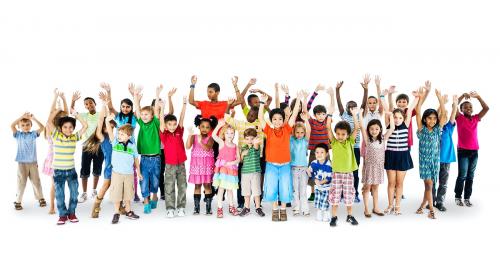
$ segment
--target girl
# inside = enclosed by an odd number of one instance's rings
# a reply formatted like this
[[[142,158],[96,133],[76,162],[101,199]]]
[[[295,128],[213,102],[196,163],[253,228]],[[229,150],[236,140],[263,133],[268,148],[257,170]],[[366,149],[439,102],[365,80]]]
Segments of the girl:
[[[52,177],[54,172],[52,167],[53,157],[53,141],[50,135],[50,131],[46,128],[49,126],[48,121],[45,127],[45,137],[49,144],[48,149],[48,153],[44,162],[43,168],[42,172],[51,178],[50,201],[50,205],[49,214],[55,214],[55,189],[54,182]],[[52,123],[55,127],[60,118],[67,116],[69,112],[65,97],[63,92],[59,92],[57,88],[54,91],[54,98],[51,107],[49,120],[54,114]],[[63,107],[57,102],[60,97],[63,103]],[[56,104],[58,105],[56,109]]]
[[[441,114],[440,116],[435,109],[426,109],[421,117],[422,98],[424,97],[426,92],[424,88],[420,88],[418,93],[421,100],[416,107],[417,129],[417,136],[419,139],[419,167],[420,177],[424,182],[425,190],[423,200],[420,206],[416,212],[418,214],[423,214],[423,208],[427,205],[430,211],[428,217],[435,220],[435,213],[433,207],[432,189],[433,185],[437,180],[440,164],[440,146],[441,132],[443,127],[446,122],[446,115],[444,112],[444,103],[440,91],[436,89],[435,92],[439,102]]]
[[[387,141],[387,148],[385,152],[385,158],[384,167],[387,172],[388,180],[388,198],[389,204],[383,213],[393,213],[397,215],[401,215],[400,208],[400,203],[403,190],[403,184],[406,173],[406,171],[413,168],[413,164],[409,149],[408,136],[409,138],[409,129],[408,127],[412,118],[412,113],[405,114],[403,110],[399,109],[394,109],[392,116],[394,118],[395,128],[393,132],[389,137]],[[416,90],[414,93],[415,98],[407,111],[412,112],[420,98]],[[396,204],[394,207],[394,199],[396,199]],[[396,191],[396,198],[393,196]]]
[[[218,189],[217,196],[217,203],[218,207],[217,212],[217,218],[223,218],[223,212],[222,203],[225,190],[227,189],[229,201],[229,212],[234,216],[239,214],[234,206],[233,197],[233,189],[238,189],[238,167],[240,155],[237,145],[233,143],[235,133],[235,129],[230,125],[225,125],[225,120],[220,120],[217,126],[213,132],[211,137],[219,144],[219,154],[215,166],[215,174],[213,180],[213,186]],[[220,129],[220,138],[218,134]]]
[[[302,213],[305,217],[310,215],[308,204],[307,191],[308,178],[309,179],[307,171],[308,167],[308,159],[307,155],[310,136],[311,131],[308,123],[309,113],[306,111],[301,113],[301,117],[305,122],[297,122],[295,126],[294,125],[293,135],[290,139],[290,148],[292,161],[291,162],[293,179],[294,203],[293,215],[296,216]],[[308,95],[304,95],[304,99],[307,98]]]
[[[373,213],[379,216],[385,216],[378,208],[378,186],[383,183],[384,175],[385,144],[395,129],[394,121],[394,117],[392,117],[392,112],[386,112],[390,119],[390,128],[383,134],[382,124],[379,119],[373,119],[368,122],[366,127],[361,127],[363,142],[366,146],[365,149],[364,162],[362,172],[362,181],[363,185],[362,192],[364,204],[364,213],[365,217],[370,218],[371,214],[368,207],[369,195],[367,195],[371,192],[373,199]],[[360,122],[363,123],[363,111],[360,115]]]
[[[186,149],[190,149],[192,146],[190,165],[190,175],[188,181],[190,183],[195,184],[194,197],[194,215],[198,215],[200,211],[201,187],[203,184],[205,196],[204,201],[206,204],[206,215],[211,215],[212,213],[211,209],[212,195],[211,183],[212,183],[214,172],[214,152],[213,148],[214,140],[208,135],[217,123],[217,119],[213,116],[208,119],[198,115],[195,119],[194,123],[196,127],[198,127],[200,131],[200,135],[194,135],[193,127],[189,129],[189,133],[186,145]]]

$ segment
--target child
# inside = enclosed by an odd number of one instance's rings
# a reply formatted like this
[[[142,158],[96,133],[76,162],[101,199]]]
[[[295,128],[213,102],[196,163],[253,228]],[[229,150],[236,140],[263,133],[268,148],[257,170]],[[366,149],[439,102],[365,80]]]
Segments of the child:
[[[233,127],[229,125],[225,125],[225,120],[220,120],[211,137],[219,144],[219,155],[215,164],[215,174],[213,178],[213,187],[218,188],[217,199],[217,203],[218,207],[217,212],[217,218],[223,218],[223,208],[222,204],[224,192],[227,190],[229,199],[229,212],[235,216],[239,214],[234,205],[233,190],[238,188],[238,183],[237,168],[240,157],[238,147],[233,142],[235,131]],[[219,130],[221,131],[219,136]]]
[[[186,198],[186,190],[187,188],[185,162],[187,159],[183,140],[184,128],[183,126],[187,102],[187,98],[184,96],[182,109],[179,120],[172,114],[168,114],[160,120],[160,138],[165,149],[165,163],[164,184],[166,196],[165,197],[165,201],[168,218],[174,218],[176,207],[177,209],[177,216],[181,217],[185,216]],[[164,112],[164,105],[161,103],[161,116]],[[169,104],[172,104],[171,97],[169,91]],[[177,196],[176,193],[176,185],[177,187]],[[176,203],[176,197],[177,199],[177,206]]]
[[[36,148],[36,139],[44,129],[44,125],[30,113],[27,112],[17,119],[11,124],[11,129],[18,146],[16,160],[18,164],[17,192],[16,199],[14,203],[16,210],[21,210],[23,209],[21,204],[28,177],[32,184],[35,196],[35,197],[39,202],[40,207],[46,207],[46,202],[44,198],[38,171]],[[36,122],[39,128],[35,131],[31,131],[32,125],[32,121]],[[20,130],[16,129],[18,125]]]
[[[384,112],[384,105],[379,99],[383,99],[388,92],[384,93],[381,92],[380,83],[381,79],[380,76],[376,75],[374,81],[376,85],[377,93],[377,97],[373,96],[369,96],[367,100],[366,106],[363,110],[363,117],[362,128],[366,128],[368,124],[371,120],[376,119],[380,120],[383,118]],[[362,143],[361,156],[363,156],[363,145]]]
[[[111,122],[115,115],[109,115],[111,116],[106,118],[106,127],[109,138],[112,142],[112,164],[113,168],[112,172],[110,190],[110,198],[114,205],[115,212],[112,220],[112,224],[118,224],[120,216],[121,201],[125,204],[126,217],[134,220],[140,218],[131,209],[131,201],[133,198],[133,183],[134,163],[140,181],[142,178],[139,157],[135,143],[132,142],[130,138],[133,133],[133,127],[129,124],[125,124],[118,128],[116,138],[113,132]]]
[[[352,206],[355,194],[355,189],[353,184],[354,180],[353,171],[355,171],[358,167],[355,155],[354,148],[360,124],[358,120],[358,110],[356,107],[352,107],[349,114],[353,116],[354,126],[354,130],[351,131],[350,124],[346,121],[341,121],[336,124],[334,130],[335,134],[332,132],[330,123],[328,123],[329,133],[329,137],[331,141],[332,155],[332,173],[332,184],[329,193],[329,203],[332,204],[332,216],[330,222],[330,227],[335,227],[337,224],[337,211],[342,195],[343,195],[348,214],[346,221],[354,225],[358,225],[357,221],[352,214]]]
[[[439,186],[436,191],[437,184],[435,182],[433,185],[433,197],[434,207],[441,211],[446,211],[446,207],[444,205],[444,201],[446,193],[449,174],[450,165],[452,162],[456,162],[456,157],[455,150],[453,142],[453,134],[456,124],[456,119],[455,121],[458,105],[458,96],[453,94],[453,99],[452,112],[450,116],[449,121],[443,126],[442,130],[440,152],[440,167],[438,180]],[[440,113],[444,113],[444,118],[448,115],[446,110],[443,112],[438,111],[438,116]],[[447,101],[447,96],[443,95],[445,105]]]
[[[428,217],[435,220],[435,213],[433,207],[432,188],[437,179],[439,173],[440,153],[440,144],[442,127],[443,127],[446,121],[446,117],[445,113],[438,114],[437,110],[431,109],[425,110],[422,116],[420,116],[423,97],[425,94],[425,90],[420,88],[419,93],[420,101],[416,107],[417,125],[417,136],[419,139],[419,167],[420,177],[424,182],[425,191],[422,203],[416,212],[418,214],[423,214],[423,208],[427,205],[430,211]],[[436,88],[435,92],[440,105],[440,111],[444,113],[444,102],[440,92]]]
[[[337,99],[337,104],[339,111],[340,116],[343,120],[348,122],[352,131],[354,131],[354,118],[350,112],[352,108],[358,108],[356,101],[349,101],[344,109],[341,99],[340,92],[343,82],[339,82],[341,83],[336,86],[337,91],[336,95]],[[368,85],[371,79],[369,74],[366,74],[363,79],[361,85],[363,89],[363,96],[361,106],[361,108],[365,108],[367,100],[368,92]],[[360,133],[357,131],[356,142],[354,145],[354,153],[356,161],[356,165],[360,165]],[[359,181],[358,169],[353,170],[354,181],[355,195],[354,202],[358,203],[360,202],[358,189]]]
[[[243,132],[244,141],[244,145],[240,147],[241,151],[240,154],[240,161],[242,162],[241,173],[241,193],[244,198],[244,207],[239,215],[243,217],[250,213],[250,198],[253,194],[256,207],[256,212],[260,217],[264,217],[265,215],[260,205],[261,187],[261,179],[260,152],[260,148],[261,140],[257,136],[257,132],[255,128],[248,128]]]
[[[136,90],[134,97],[136,108],[136,112],[137,122],[140,127],[137,142],[138,153],[141,155],[140,162],[142,178],[141,184],[141,193],[143,198],[144,214],[150,214],[152,209],[156,209],[158,200],[157,193],[158,192],[160,169],[160,140],[159,133],[160,129],[159,112],[159,95],[164,86],[160,85],[156,90],[156,103],[154,109],[150,106],[148,106],[141,108],[140,101],[142,95],[139,90]]]
[[[160,195],[161,200],[165,200],[165,185],[164,181],[165,165],[165,151],[163,143],[160,143],[160,160],[161,158],[160,167],[160,171],[159,186],[161,197]],[[177,89],[174,87],[168,92],[169,110],[167,114],[169,114],[173,115],[174,111],[172,100],[172,97],[175,93]],[[155,100],[154,98],[150,106],[154,107],[155,105]],[[164,118],[167,115],[161,114],[158,119]],[[160,98],[160,102],[162,101]],[[161,124],[161,119],[160,122]]]
[[[264,181],[264,194],[263,201],[273,202],[272,221],[287,221],[286,203],[290,203],[293,199],[293,188],[290,163],[291,159],[290,152],[290,138],[300,106],[295,106],[294,110],[288,122],[285,122],[285,114],[283,110],[277,108],[269,111],[270,122],[264,121],[264,104],[261,104],[259,111],[259,121],[266,135],[266,169]],[[262,95],[261,100],[265,103],[268,99],[267,95]],[[278,196],[282,207],[278,210]],[[301,93],[297,98],[300,104]]]
[[[200,212],[201,188],[203,184],[205,196],[204,201],[206,204],[206,215],[212,215],[211,205],[212,199],[212,189],[211,185],[214,173],[214,153],[213,148],[214,140],[208,135],[217,123],[217,119],[213,116],[209,119],[203,118],[199,114],[195,119],[194,123],[196,127],[198,127],[200,131],[200,135],[194,135],[194,132],[192,128],[189,129],[189,134],[186,145],[186,149],[191,149],[192,146],[190,165],[190,175],[188,181],[190,183],[195,184],[194,195],[194,215],[198,215]]]
[[[77,208],[78,188],[78,178],[74,164],[74,155],[76,147],[76,143],[80,140],[81,135],[87,130],[87,123],[79,116],[78,112],[71,110],[72,114],[81,123],[82,127],[78,132],[73,133],[76,123],[75,118],[67,116],[60,118],[57,129],[52,123],[55,115],[50,115],[48,129],[52,136],[54,147],[54,154],[53,165],[54,173],[53,177],[55,185],[55,194],[59,216],[58,225],[64,225],[68,219],[71,223],[75,223],[79,221],[75,214],[76,206]],[[69,205],[67,208],[65,201],[65,196],[64,189],[67,181],[70,193]]]
[[[405,114],[404,111],[398,108],[393,111],[393,113],[395,128],[393,132],[389,137],[387,141],[387,148],[385,154],[384,168],[387,172],[388,180],[388,197],[389,205],[384,211],[385,214],[393,213],[397,215],[401,215],[400,208],[400,202],[403,190],[403,184],[406,173],[406,171],[413,168],[413,163],[410,152],[408,140],[409,134],[409,127],[412,117],[412,113]],[[418,93],[413,91],[415,98],[407,111],[412,112],[419,100]],[[396,201],[396,206],[394,206],[394,198]],[[396,192],[396,196],[394,196],[394,192]]]
[[[78,200],[79,203],[84,203],[87,199],[87,182],[90,175],[91,165],[93,163],[93,188],[91,198],[94,199],[97,195],[97,186],[102,170],[102,164],[104,160],[104,156],[99,147],[100,143],[95,139],[95,133],[98,123],[99,115],[96,111],[96,104],[94,99],[90,97],[86,97],[84,100],[84,105],[88,112],[82,113],[80,115],[84,121],[86,121],[88,125],[87,131],[81,136],[82,147],[81,166],[80,177],[82,181],[82,188],[83,192],[80,196]],[[71,109],[75,109],[75,102],[80,99],[80,92],[77,91],[73,93],[71,105]],[[94,140],[89,140],[91,138]]]
[[[291,164],[291,169],[293,178],[294,204],[293,215],[296,216],[301,213],[305,216],[309,216],[308,200],[306,195],[307,191],[307,184],[309,179],[307,171],[308,169],[308,160],[307,156],[308,148],[311,132],[311,128],[308,122],[308,112],[302,112],[302,118],[306,121],[305,123],[297,122],[294,127],[293,134],[290,138]]]
[[[316,147],[314,151],[316,159],[311,162],[308,171],[308,175],[313,179],[315,184],[314,193],[315,194],[314,207],[318,209],[316,218],[318,221],[322,221],[326,222],[330,221],[329,208],[329,192],[331,188],[332,174],[332,168],[330,160],[328,158],[328,153],[329,149],[328,145],[324,143],[316,144]]]
[[[490,109],[481,97],[475,92],[468,93],[470,94],[464,93],[459,99],[459,104],[464,98],[466,99],[475,98],[480,102],[482,109],[478,114],[473,115],[473,107],[471,101],[466,101],[460,104],[460,112],[456,117],[458,137],[457,155],[458,157],[458,167],[459,171],[455,186],[455,203],[459,206],[463,206],[472,207],[472,203],[470,201],[470,197],[472,193],[472,188],[475,170],[477,165],[479,145],[478,141],[477,130],[478,124]],[[464,193],[464,203],[462,200],[462,193]]]
[[[384,213],[381,212],[378,207],[378,186],[384,182],[384,169],[385,147],[387,141],[395,129],[394,117],[392,117],[392,112],[386,112],[390,119],[390,128],[383,134],[382,122],[378,119],[373,119],[368,122],[366,127],[361,127],[363,140],[364,144],[366,144],[363,168],[362,173],[362,183],[364,184],[362,190],[364,205],[364,213],[365,217],[370,218],[371,214],[369,210],[369,193],[371,193],[373,200],[373,214],[380,216],[384,216]],[[360,115],[360,122],[364,122],[363,111]],[[383,104],[384,95],[380,95]]]

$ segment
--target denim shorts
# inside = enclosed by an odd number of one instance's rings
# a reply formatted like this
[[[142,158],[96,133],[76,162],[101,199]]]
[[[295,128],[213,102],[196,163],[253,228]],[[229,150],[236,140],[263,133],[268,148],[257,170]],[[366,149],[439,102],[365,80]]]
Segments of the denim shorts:
[[[288,203],[292,202],[293,198],[293,183],[292,178],[291,167],[290,163],[288,163],[281,165],[270,163],[266,163],[266,169],[264,178],[264,182],[263,201],[270,202],[274,202],[278,200],[284,203]]]

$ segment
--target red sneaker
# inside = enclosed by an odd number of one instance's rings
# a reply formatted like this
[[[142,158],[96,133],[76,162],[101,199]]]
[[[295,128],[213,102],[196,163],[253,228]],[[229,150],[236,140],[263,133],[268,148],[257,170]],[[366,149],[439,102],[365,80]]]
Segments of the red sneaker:
[[[218,208],[217,211],[217,218],[223,218],[223,208]]]
[[[68,217],[66,216],[60,216],[58,221],[57,224],[58,225],[64,225],[68,219]]]
[[[79,222],[79,221],[75,214],[70,214],[68,217],[69,221],[73,223],[75,223]]]

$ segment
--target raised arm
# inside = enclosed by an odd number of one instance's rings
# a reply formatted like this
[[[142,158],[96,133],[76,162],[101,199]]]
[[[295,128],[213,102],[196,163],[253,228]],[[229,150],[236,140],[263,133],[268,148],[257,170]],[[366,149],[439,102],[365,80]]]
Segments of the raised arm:
[[[110,113],[116,114],[118,113],[113,106],[112,102],[111,93],[111,88],[109,84],[104,82],[100,84],[101,88],[106,91],[107,101],[107,106]],[[102,95],[100,92],[100,97],[102,100]]]
[[[258,116],[259,123],[262,129],[264,129],[266,126],[266,122],[264,118],[264,104],[261,103],[259,107],[259,111]],[[264,103],[267,102],[268,96],[264,94],[262,94],[260,100],[264,102]]]
[[[86,121],[81,117],[79,113],[74,110],[72,110],[72,113],[80,123],[82,126],[82,127],[78,132],[78,136],[81,137],[86,131],[88,127],[88,125]]]
[[[266,111],[267,110],[271,110],[270,107],[269,107],[272,102],[273,98],[267,93],[260,89],[254,89],[249,91],[252,93],[258,93],[262,95],[263,94],[267,95],[268,96],[268,100],[264,103]]]
[[[452,110],[449,120],[451,124],[455,125],[456,120],[456,116],[458,108],[458,97],[457,95],[453,95],[453,99]]]
[[[35,122],[38,126],[38,129],[36,131],[38,134],[39,135],[44,131],[45,127],[33,114],[30,114],[30,119]]]
[[[279,84],[277,83],[276,82],[274,86],[275,88],[275,108],[279,108],[280,106],[279,88]]]
[[[360,128],[360,122],[358,117],[359,111],[360,110],[356,107],[353,108],[352,107],[350,111],[353,116],[354,124],[354,129],[352,132],[350,137],[354,139],[356,139],[358,133]]]
[[[395,110],[394,109],[394,105],[393,94],[394,94],[396,90],[396,86],[393,85],[389,87],[388,93],[389,109],[391,111]]]
[[[382,116],[384,116],[384,108],[381,100],[382,96],[380,95],[382,95],[381,86],[380,88],[381,79],[379,75],[376,75],[374,79],[376,87],[377,93],[377,98],[379,101],[379,114]],[[366,115],[366,111],[365,109],[365,113]],[[385,111],[387,111],[386,109]]]
[[[187,102],[187,98],[185,95],[183,98],[183,103],[180,116],[179,118],[179,122],[178,124],[182,129],[184,126],[184,122],[186,110]]]
[[[195,136],[194,135],[194,130],[192,126],[191,125],[188,129],[188,136],[186,142],[185,148],[187,149],[191,149],[192,145],[193,145]]]
[[[159,117],[160,127],[160,132],[163,133],[165,131],[166,127],[165,120],[164,122],[165,117],[163,116],[161,117]],[[158,102],[160,103],[160,114],[163,115],[164,115],[165,102],[163,101]],[[156,106],[156,103],[155,104]]]
[[[423,88],[424,88],[425,92],[424,96],[420,98],[422,102],[422,104],[424,103],[427,98],[431,90],[431,83],[430,81],[426,81]]]
[[[311,127],[309,123],[309,116],[308,112],[303,112],[301,113],[301,117],[304,121],[305,129],[305,136],[306,140],[310,140],[311,128]]]
[[[419,102],[420,98],[419,93],[419,91],[413,91],[412,93],[414,96],[415,97],[413,101],[408,108],[406,115],[405,123],[406,127],[407,125],[408,127],[411,122],[412,118],[412,112],[415,108]],[[418,123],[418,120],[417,121]]]
[[[441,128],[446,124],[447,120],[446,114],[445,111],[445,104],[443,95],[441,95],[441,93],[438,89],[435,90],[439,103],[439,110],[442,113],[438,114],[439,118],[439,125]]]
[[[233,86],[235,90],[236,99],[234,103],[230,107],[232,108],[243,103],[244,102],[244,98],[242,96],[240,92],[237,84],[239,79],[238,76],[234,76],[232,79]]]
[[[368,144],[369,136],[368,138],[367,132],[365,126],[364,127],[361,123],[361,134],[363,141],[367,144]],[[364,115],[363,117],[364,111],[366,109],[361,108],[360,111],[359,116],[359,120],[362,124],[363,123]]]
[[[154,110],[154,116],[157,116],[155,117],[160,118],[160,103],[159,105],[161,91],[163,90],[163,86],[161,83],[156,89],[155,103]],[[161,116],[162,118],[163,116],[163,111]]]
[[[308,102],[307,103],[307,111],[311,111],[310,110],[314,101],[317,96],[319,91],[325,90],[325,86],[321,84],[318,84],[315,89],[315,90],[311,96]]]
[[[81,95],[79,91],[75,91],[72,96],[71,105],[70,109],[74,109],[73,110],[75,109],[75,105],[76,101],[80,99],[81,97]]]
[[[197,82],[197,76],[195,75],[194,74],[191,78],[191,82],[189,96],[189,103],[193,106],[197,108],[198,108],[198,103],[199,102],[195,101],[195,93],[194,95],[195,86]]]
[[[418,132],[420,132],[422,130],[423,126],[421,119],[422,119],[421,108],[423,104],[423,97],[425,96],[426,90],[422,87],[420,87],[417,92],[419,100],[415,108],[416,112],[417,131]],[[410,114],[411,116],[411,112],[408,108],[407,114]]]
[[[290,99],[289,90],[288,85],[285,84],[281,84],[281,88],[282,90],[285,94],[285,96],[284,103],[288,105],[291,103],[289,103]],[[279,108],[279,105],[278,106]]]
[[[470,93],[470,97],[475,98],[480,102],[482,109],[479,113],[478,116],[480,121],[483,118],[489,110],[489,106],[488,106],[477,92],[474,91]]]
[[[365,109],[366,107],[368,95],[368,87],[371,80],[371,78],[369,74],[365,74],[363,78],[363,83],[362,81],[361,85],[363,89],[363,96],[361,104],[361,108]]]
[[[295,125],[296,119],[299,113],[300,107],[302,100],[301,102],[302,95],[299,91],[297,94],[296,102],[292,113],[289,119],[288,120],[288,124],[291,128],[292,127]]]
[[[332,86],[330,86],[327,90],[328,95],[329,93],[330,99],[330,104],[327,110],[327,114],[328,114],[330,118],[334,116],[333,115],[335,112],[335,92]]]
[[[251,78],[247,84],[246,86],[241,93],[243,100],[241,104],[242,109],[247,106],[246,99],[245,101],[245,97],[248,91],[252,86],[256,84],[256,78]]]
[[[141,90],[135,90],[134,95],[134,114],[136,117],[136,118],[140,119],[141,106],[140,103],[141,100],[143,95],[140,91]]]
[[[114,136],[113,130],[110,122],[115,118],[115,114],[114,113],[110,113],[106,119],[106,128],[110,141],[113,141],[115,137]]]
[[[169,109],[168,114],[174,114],[174,108],[172,100],[172,98],[175,93],[177,89],[174,86],[168,93],[168,99]]]
[[[390,121],[390,126],[389,131],[388,129],[384,135],[384,141],[387,141],[388,139],[392,134],[395,129],[395,123],[394,119],[393,114],[391,111],[387,111],[386,114],[389,117]]]
[[[13,121],[11,125],[11,129],[14,135],[17,131],[17,126],[20,120],[25,119],[23,118],[28,118],[29,114],[30,113],[26,112],[14,121]]]
[[[222,119],[220,119],[215,129],[213,130],[212,135],[212,139],[218,143],[220,149],[224,147],[224,140],[221,139],[218,135],[220,129],[225,125],[225,121]]]
[[[339,115],[342,115],[344,112],[344,107],[343,107],[340,95],[340,90],[343,84],[343,81],[339,81],[341,82],[337,82],[336,87],[336,94],[337,104],[339,111]]]
[[[104,137],[102,133],[104,119],[107,114],[106,100],[103,100],[103,104],[101,110],[99,114],[96,131],[95,134],[96,136],[99,140],[101,143],[104,139]]]

